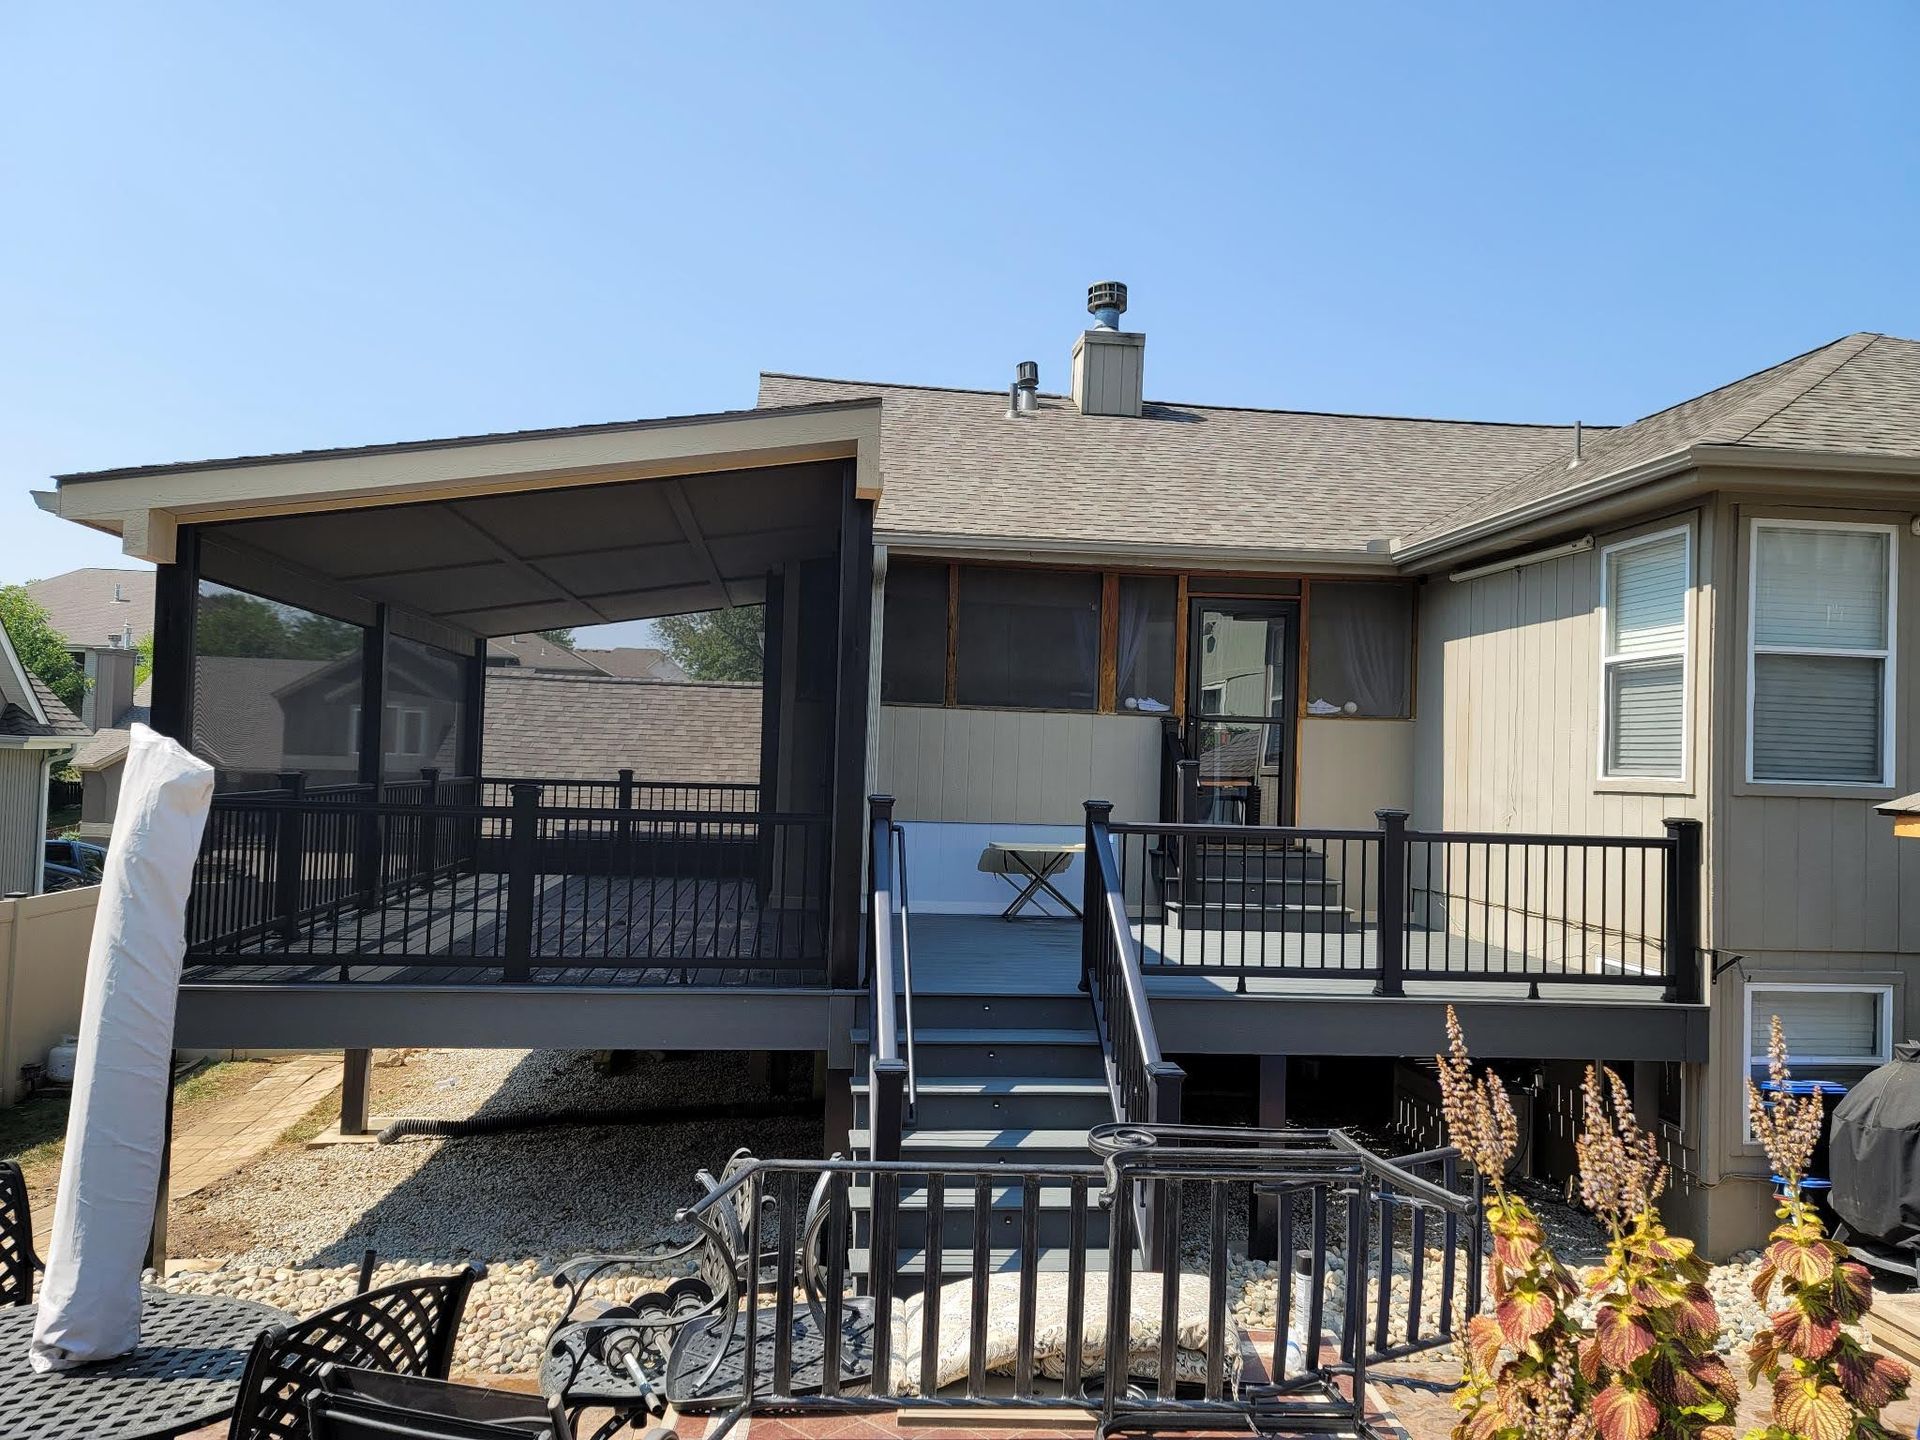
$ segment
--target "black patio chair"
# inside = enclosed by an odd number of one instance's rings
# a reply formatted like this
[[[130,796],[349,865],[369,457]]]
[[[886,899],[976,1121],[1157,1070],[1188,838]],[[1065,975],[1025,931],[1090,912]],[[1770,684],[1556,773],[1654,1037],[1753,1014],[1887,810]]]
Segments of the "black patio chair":
[[[762,1214],[759,1254],[750,1255],[751,1191],[741,1186],[730,1201],[695,1216],[702,1234],[688,1245],[665,1255],[580,1257],[556,1271],[554,1285],[571,1290],[569,1302],[547,1339],[541,1389],[565,1396],[570,1409],[600,1406],[660,1416],[668,1404],[680,1409],[706,1409],[730,1403],[741,1395],[746,1365],[746,1295],[752,1278],[759,1279],[757,1369],[764,1389],[772,1370],[776,1286],[781,1269],[776,1214]],[[799,1253],[788,1275],[801,1281],[806,1303],[795,1315],[790,1338],[793,1394],[823,1388],[827,1310],[824,1295],[830,1176],[823,1174],[810,1194],[805,1218],[798,1227]],[[588,1318],[577,1318],[590,1282],[618,1268],[657,1268],[692,1257],[697,1271]],[[853,1393],[870,1382],[873,1347],[872,1299],[850,1296],[841,1301],[840,1388]],[[744,1149],[730,1159],[719,1181],[703,1170],[697,1177],[709,1195],[755,1161]]]
[[[304,1440],[308,1433],[306,1401],[323,1367],[331,1365],[444,1380],[450,1368],[459,1325],[472,1285],[486,1273],[481,1267],[468,1266],[453,1274],[402,1281],[365,1291],[289,1325],[271,1327],[256,1339],[244,1368],[228,1440]]]
[[[479,1440],[573,1440],[573,1431],[558,1401],[520,1393],[454,1384],[442,1380],[329,1365],[319,1371],[316,1387],[305,1400],[312,1440]]]
[[[32,1304],[35,1272],[44,1270],[44,1264],[34,1250],[32,1219],[28,1193],[22,1169],[15,1161],[0,1162],[0,1306],[19,1306]]]

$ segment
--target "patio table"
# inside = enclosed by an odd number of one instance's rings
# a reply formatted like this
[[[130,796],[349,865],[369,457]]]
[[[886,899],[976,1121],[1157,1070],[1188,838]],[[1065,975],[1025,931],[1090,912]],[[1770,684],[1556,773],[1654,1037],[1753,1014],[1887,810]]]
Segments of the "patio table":
[[[978,864],[979,871],[1000,875],[1017,893],[1000,918],[1013,921],[1029,905],[1045,917],[1046,912],[1040,898],[1041,892],[1050,895],[1076,919],[1083,919],[1081,910],[1052,883],[1054,877],[1067,869],[1075,856],[1084,852],[1085,843],[1024,840],[992,841],[987,844]]]
[[[131,1354],[74,1370],[37,1375],[27,1362],[37,1306],[0,1308],[0,1434],[11,1440],[164,1440],[227,1418],[236,1404],[242,1372],[252,1343],[261,1331],[290,1318],[283,1312],[262,1303],[222,1297],[179,1295],[148,1287],[143,1292],[141,1343]]]

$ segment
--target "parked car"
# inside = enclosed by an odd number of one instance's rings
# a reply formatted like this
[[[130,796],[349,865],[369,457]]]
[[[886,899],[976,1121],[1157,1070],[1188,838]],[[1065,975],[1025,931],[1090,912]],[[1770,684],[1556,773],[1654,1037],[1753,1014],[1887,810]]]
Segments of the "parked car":
[[[43,858],[43,891],[50,892],[99,884],[104,868],[107,853],[102,846],[71,838],[46,840]]]

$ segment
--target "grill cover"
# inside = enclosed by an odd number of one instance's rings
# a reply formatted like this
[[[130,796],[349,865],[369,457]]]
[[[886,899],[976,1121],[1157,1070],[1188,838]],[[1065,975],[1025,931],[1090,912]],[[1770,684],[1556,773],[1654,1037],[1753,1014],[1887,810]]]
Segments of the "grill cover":
[[[1833,1113],[1830,1133],[1831,1203],[1835,1212],[1857,1234],[1893,1245],[1920,1247],[1920,1042],[1906,1041],[1895,1046],[1895,1059],[1870,1073],[1839,1102]]]

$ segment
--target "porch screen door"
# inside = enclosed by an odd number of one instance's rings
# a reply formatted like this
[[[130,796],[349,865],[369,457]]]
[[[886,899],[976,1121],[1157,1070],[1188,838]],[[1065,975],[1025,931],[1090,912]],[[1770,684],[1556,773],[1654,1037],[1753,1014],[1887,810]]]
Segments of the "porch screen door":
[[[1207,598],[1195,598],[1190,613],[1187,754],[1199,762],[1201,819],[1213,823],[1284,825],[1293,823],[1295,697],[1298,658],[1299,602],[1295,600]]]

